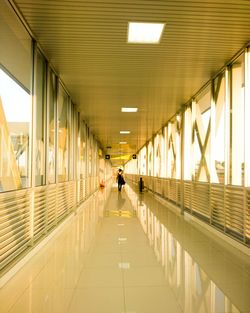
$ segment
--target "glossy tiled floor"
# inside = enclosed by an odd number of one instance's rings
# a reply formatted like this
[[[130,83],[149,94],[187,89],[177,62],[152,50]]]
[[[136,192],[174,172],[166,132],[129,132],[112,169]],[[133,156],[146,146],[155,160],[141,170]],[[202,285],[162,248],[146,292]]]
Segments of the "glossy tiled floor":
[[[0,291],[0,313],[7,313],[117,313],[206,313],[223,313],[250,312],[250,260],[247,256],[214,239],[178,214],[159,203],[149,194],[137,195],[133,189],[128,186],[120,193],[113,187],[109,195],[107,190],[92,197],[49,243],[26,264]]]

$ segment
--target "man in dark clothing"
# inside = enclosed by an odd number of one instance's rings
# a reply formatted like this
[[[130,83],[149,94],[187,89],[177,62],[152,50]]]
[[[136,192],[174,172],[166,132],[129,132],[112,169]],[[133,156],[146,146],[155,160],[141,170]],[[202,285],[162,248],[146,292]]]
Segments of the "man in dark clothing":
[[[124,186],[125,182],[122,174],[122,170],[120,168],[118,171],[117,179],[118,187],[118,191],[121,191],[122,187],[123,184]]]

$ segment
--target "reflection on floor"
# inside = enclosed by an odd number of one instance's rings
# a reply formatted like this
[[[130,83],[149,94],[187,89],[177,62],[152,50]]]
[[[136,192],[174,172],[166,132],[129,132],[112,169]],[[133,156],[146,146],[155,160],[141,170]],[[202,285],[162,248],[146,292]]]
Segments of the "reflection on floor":
[[[177,213],[160,204],[152,195],[146,193],[139,195],[128,185],[120,193],[114,188],[100,192],[87,201],[70,222],[0,290],[0,313],[7,313],[115,313],[204,313],[234,313],[239,312],[250,313],[250,261],[248,257],[227,247],[222,243],[200,230]]]

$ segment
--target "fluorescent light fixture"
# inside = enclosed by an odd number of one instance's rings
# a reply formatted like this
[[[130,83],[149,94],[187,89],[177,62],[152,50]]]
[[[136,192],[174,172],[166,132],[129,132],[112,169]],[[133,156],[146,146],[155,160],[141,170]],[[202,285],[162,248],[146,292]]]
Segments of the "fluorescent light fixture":
[[[124,107],[122,107],[121,110],[121,112],[137,112],[138,110],[138,108]]]
[[[121,262],[123,263],[118,263],[119,268],[122,269],[129,269],[130,267],[130,263],[126,262]]]
[[[130,131],[120,131],[120,134],[130,134]]]
[[[156,44],[160,42],[161,37],[165,24],[163,23],[147,23],[129,22],[128,35],[128,43],[141,43]]]
[[[118,241],[124,241],[122,242],[127,241],[127,238],[125,237],[120,237],[119,236]]]
[[[126,144],[128,143],[124,141],[120,141],[122,142],[119,142],[119,144]]]

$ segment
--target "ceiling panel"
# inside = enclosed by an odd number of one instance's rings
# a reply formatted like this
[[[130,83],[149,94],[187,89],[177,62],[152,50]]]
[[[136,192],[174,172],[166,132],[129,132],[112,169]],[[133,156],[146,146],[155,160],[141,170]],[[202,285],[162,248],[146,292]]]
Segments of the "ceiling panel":
[[[128,0],[124,1],[112,0],[108,1],[42,0],[15,0],[16,4],[48,58],[62,78],[73,100],[79,107],[86,121],[103,147],[112,146],[107,151],[115,156],[135,152],[195,93],[250,39],[250,1],[240,0],[189,1],[191,0],[151,1]],[[157,45],[127,44],[127,27],[129,21],[154,22],[162,22],[166,23],[161,43]],[[128,145],[122,147],[118,143],[121,139],[119,132],[122,128],[131,130],[131,134],[127,137]],[[122,106],[135,106],[139,108],[139,112],[135,114],[124,114],[119,111]]]

